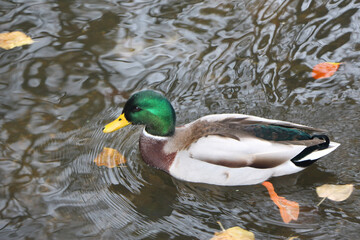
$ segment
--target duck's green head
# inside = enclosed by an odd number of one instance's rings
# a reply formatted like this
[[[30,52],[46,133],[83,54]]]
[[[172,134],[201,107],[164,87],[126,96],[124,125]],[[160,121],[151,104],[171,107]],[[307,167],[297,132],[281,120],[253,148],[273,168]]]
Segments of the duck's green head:
[[[122,113],[117,119],[110,123],[106,125],[103,129],[103,133],[109,133],[117,130],[130,124],[145,125],[145,130],[149,133],[153,135],[160,136],[172,136],[175,130],[175,126],[176,118],[174,110],[169,101],[162,95],[156,92],[148,90],[145,90],[132,95],[125,105]]]

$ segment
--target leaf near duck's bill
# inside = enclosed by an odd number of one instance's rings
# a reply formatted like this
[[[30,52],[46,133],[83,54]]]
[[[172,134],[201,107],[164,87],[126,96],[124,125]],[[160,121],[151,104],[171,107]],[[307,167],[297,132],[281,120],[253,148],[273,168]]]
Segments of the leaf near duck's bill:
[[[272,200],[278,207],[280,211],[280,214],[282,218],[285,223],[289,223],[292,220],[296,220],[298,219],[299,211],[299,205],[297,202],[291,201],[288,200],[283,197],[277,195],[272,184],[270,182],[266,181],[261,184],[266,187]]]
[[[324,198],[319,202],[318,206],[327,198],[334,201],[343,201],[347,199],[352,194],[353,190],[353,184],[340,185],[324,184],[324,185],[317,187],[316,190],[318,196]]]
[[[34,41],[29,37],[25,34],[21,32],[17,31],[14,32],[0,33],[0,48],[7,50],[17,47],[25,45],[32,44]]]
[[[325,63],[320,63],[314,66],[313,70],[312,71],[312,77],[316,79],[331,77],[338,69],[341,63],[329,62],[323,62]]]
[[[116,150],[111,148],[104,147],[103,151],[94,159],[94,163],[95,162],[97,166],[105,166],[109,168],[113,168],[122,164],[126,163],[126,161],[125,157]]]
[[[209,240],[254,240],[255,238],[254,234],[251,232],[243,229],[237,226],[225,230],[222,226],[220,222],[218,222],[223,231],[219,232],[216,232],[212,238]]]

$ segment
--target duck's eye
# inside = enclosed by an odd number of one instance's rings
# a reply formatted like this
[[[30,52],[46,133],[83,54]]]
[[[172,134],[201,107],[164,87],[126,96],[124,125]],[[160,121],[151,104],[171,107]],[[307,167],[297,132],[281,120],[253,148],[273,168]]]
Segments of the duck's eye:
[[[137,106],[133,108],[132,111],[133,112],[138,112],[142,110],[140,107]]]

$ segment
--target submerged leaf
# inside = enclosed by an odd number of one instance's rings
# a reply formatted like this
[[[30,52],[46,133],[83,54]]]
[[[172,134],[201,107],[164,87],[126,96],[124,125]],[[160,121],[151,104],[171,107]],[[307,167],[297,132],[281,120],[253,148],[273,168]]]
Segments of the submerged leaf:
[[[127,163],[125,157],[116,150],[111,148],[104,147],[103,151],[94,159],[94,163],[95,162],[97,166],[105,166],[109,168],[113,168],[121,164]]]
[[[343,201],[347,199],[351,194],[353,191],[353,184],[339,185],[325,184],[316,188],[316,191],[319,197],[322,197],[323,199],[318,205],[320,205],[324,199],[328,198],[331,200],[336,201]]]
[[[146,46],[144,41],[138,40],[140,39],[130,38],[125,38],[127,39],[122,39],[117,41],[117,44],[114,49],[114,52],[123,58],[129,58],[134,56],[142,52]]]
[[[299,211],[299,205],[297,202],[291,201],[288,200],[283,197],[277,195],[272,184],[270,182],[266,181],[261,184],[266,187],[272,200],[279,208],[281,217],[285,223],[289,223],[292,220],[296,220],[298,219]]]
[[[30,44],[34,43],[33,42],[33,40],[25,34],[21,32],[17,31],[14,32],[0,33],[0,48],[7,50],[20,46]]]
[[[331,77],[338,69],[341,63],[329,62],[323,62],[325,63],[320,63],[314,66],[313,70],[312,71],[312,77],[316,79]]]
[[[254,234],[251,232],[243,229],[237,226],[225,230],[222,226],[220,222],[218,222],[223,231],[219,232],[216,232],[212,238],[209,240],[254,240],[255,238]]]

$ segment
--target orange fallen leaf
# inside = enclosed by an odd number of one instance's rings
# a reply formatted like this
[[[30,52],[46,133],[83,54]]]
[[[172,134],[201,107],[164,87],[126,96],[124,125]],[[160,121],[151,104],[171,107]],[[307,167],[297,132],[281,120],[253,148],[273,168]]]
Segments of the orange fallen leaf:
[[[95,162],[97,166],[105,166],[109,168],[113,168],[121,164],[127,163],[125,157],[116,150],[111,148],[104,147],[103,151],[94,159],[94,163]]]
[[[296,220],[298,219],[299,211],[299,205],[297,202],[291,201],[288,200],[283,197],[277,195],[272,184],[270,182],[266,181],[261,184],[266,187],[273,202],[278,206],[280,210],[280,214],[282,218],[285,223],[289,223],[292,220]]]
[[[28,44],[32,44],[34,41],[29,37],[25,34],[21,32],[17,31],[14,32],[0,33],[0,48],[7,50],[20,46],[26,45]]]
[[[341,63],[329,62],[323,62],[325,63],[320,63],[314,66],[313,70],[312,71],[312,77],[316,79],[331,77],[338,69]]]
[[[218,222],[222,230],[221,232],[216,232],[212,238],[209,240],[254,240],[255,238],[254,234],[251,232],[243,229],[237,226],[225,230],[220,222]]]

